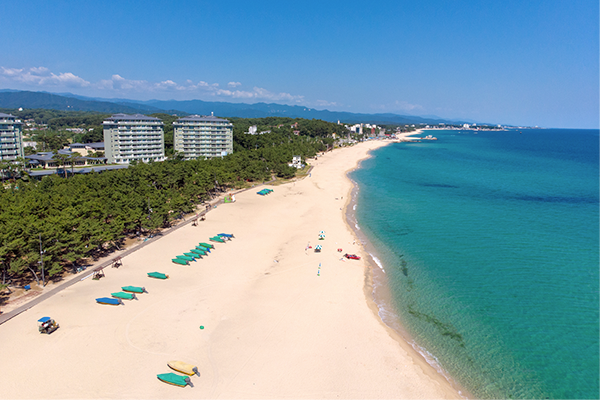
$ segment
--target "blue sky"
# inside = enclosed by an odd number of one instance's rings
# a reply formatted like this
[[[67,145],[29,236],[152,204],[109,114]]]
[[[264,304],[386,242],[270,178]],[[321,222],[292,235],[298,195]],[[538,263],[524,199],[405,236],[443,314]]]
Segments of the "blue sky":
[[[599,8],[597,0],[555,1],[438,0],[354,1],[163,1],[28,1],[2,2],[0,88],[72,93],[105,98],[200,100],[252,103],[267,102],[303,105],[319,109],[372,113],[385,112],[467,119],[482,122],[565,128],[599,128]]]

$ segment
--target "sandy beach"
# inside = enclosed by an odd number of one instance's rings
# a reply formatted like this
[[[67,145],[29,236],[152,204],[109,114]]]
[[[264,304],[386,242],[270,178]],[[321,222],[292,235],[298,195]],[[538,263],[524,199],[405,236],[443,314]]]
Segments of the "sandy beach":
[[[314,167],[309,178],[273,187],[274,192],[264,197],[255,193],[263,187],[237,194],[235,203],[218,205],[198,226],[187,225],[124,258],[120,269],[106,268],[106,276],[99,280],[85,279],[0,326],[0,398],[335,398],[460,398],[458,392],[411,348],[381,322],[365,289],[369,267],[366,255],[343,218],[353,184],[345,175],[371,150],[387,143],[376,141],[332,151],[310,162]],[[181,388],[160,382],[155,375],[170,372],[166,362],[180,360],[197,365],[201,377],[191,376],[194,387]],[[170,260],[220,232],[233,233],[236,238],[226,243],[215,243],[215,249],[205,258],[181,267]],[[107,296],[127,285],[144,286],[148,292],[121,306],[98,305],[94,299]],[[61,327],[51,335],[38,334],[36,320],[44,316],[55,318]],[[149,279],[145,274],[156,270],[170,275],[168,280]],[[341,259],[345,252],[361,255],[361,260]],[[316,244],[324,246],[321,253],[313,252]],[[325,231],[326,239],[318,240],[319,231]]]

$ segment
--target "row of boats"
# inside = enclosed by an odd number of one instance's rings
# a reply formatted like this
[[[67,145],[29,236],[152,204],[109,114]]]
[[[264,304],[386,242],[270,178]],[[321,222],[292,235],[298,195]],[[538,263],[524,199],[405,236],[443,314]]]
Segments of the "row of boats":
[[[185,375],[180,375],[171,372],[169,373],[158,374],[157,377],[160,381],[173,385],[181,387],[189,386],[193,387],[190,376],[195,375],[200,376],[197,366],[181,361],[171,361],[167,363],[169,368]],[[119,292],[111,293],[111,297],[96,298],[96,302],[100,304],[115,305],[124,305],[123,300],[138,300],[137,295],[144,293],[148,293],[144,287],[134,286],[123,286]],[[189,262],[195,261],[210,252],[215,248],[213,244],[209,243],[199,243],[195,248],[171,260],[175,263],[182,265],[189,265]],[[220,233],[209,239],[209,241],[223,243],[234,238],[233,234]],[[160,279],[168,279],[169,275],[159,272],[151,272],[146,274],[151,278]]]

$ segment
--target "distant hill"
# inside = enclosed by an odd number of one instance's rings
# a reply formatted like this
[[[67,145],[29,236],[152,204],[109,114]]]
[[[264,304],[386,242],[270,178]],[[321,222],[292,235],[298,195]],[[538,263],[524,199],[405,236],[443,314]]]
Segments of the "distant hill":
[[[140,108],[127,105],[98,101],[81,100],[71,97],[67,97],[49,93],[22,91],[2,91],[0,94],[0,108],[33,108],[50,109],[66,111],[95,111],[105,113],[136,113],[140,112]]]
[[[207,115],[211,113],[223,117],[260,118],[271,116],[312,119],[319,119],[330,122],[357,123],[396,124],[437,124],[442,123],[451,124],[464,123],[468,121],[448,120],[433,116],[424,117],[401,115],[389,113],[378,114],[355,113],[324,110],[319,110],[302,106],[293,106],[271,103],[257,103],[253,104],[218,102],[208,102],[200,100],[193,100],[179,101],[174,100],[166,101],[159,100],[141,101],[122,99],[104,99],[81,96],[68,93],[57,94],[42,92],[0,90],[0,108],[35,108],[80,111],[94,111],[106,113],[156,113],[161,112],[180,115],[194,114]]]

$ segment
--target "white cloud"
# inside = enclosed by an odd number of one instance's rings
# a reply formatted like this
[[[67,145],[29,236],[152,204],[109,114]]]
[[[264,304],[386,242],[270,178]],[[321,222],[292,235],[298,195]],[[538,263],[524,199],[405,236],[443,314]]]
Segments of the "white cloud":
[[[188,98],[192,96],[203,97],[208,96],[225,100],[232,99],[240,99],[262,101],[281,101],[295,103],[304,102],[304,96],[281,92],[273,92],[265,88],[255,87],[251,90],[241,90],[235,89],[242,84],[231,80],[227,85],[230,89],[221,89],[218,83],[211,83],[204,81],[195,82],[189,79],[181,83],[168,79],[158,82],[152,82],[145,80],[128,79],[118,74],[114,74],[108,79],[102,79],[94,83],[88,81],[70,72],[55,74],[45,67],[36,67],[25,69],[0,67],[0,82],[6,82],[15,83],[19,86],[54,89],[61,87],[76,87],[87,88],[86,92],[94,95],[119,96],[137,95],[154,96],[162,94],[189,93]],[[323,102],[328,105],[336,103]]]
[[[332,102],[324,100],[318,100],[315,102],[317,106],[321,107],[325,107],[332,106],[337,107],[339,104],[336,102]]]
[[[69,72],[65,73],[54,74],[44,67],[35,67],[27,69],[21,69],[0,67],[0,75],[6,80],[32,86],[52,86],[75,87],[86,87],[90,86],[90,83],[84,79]]]

